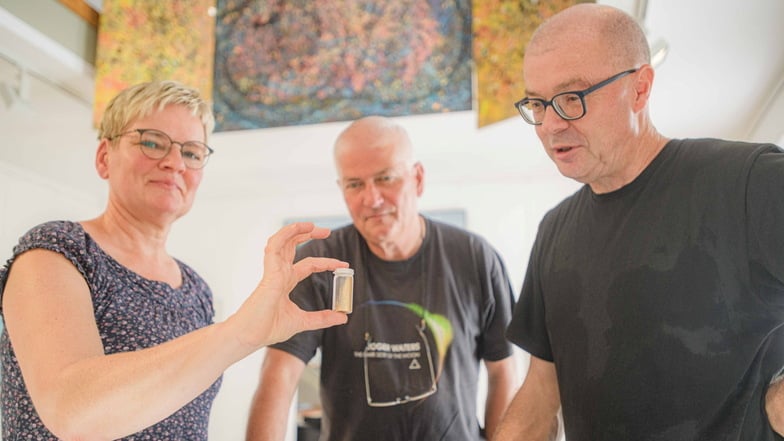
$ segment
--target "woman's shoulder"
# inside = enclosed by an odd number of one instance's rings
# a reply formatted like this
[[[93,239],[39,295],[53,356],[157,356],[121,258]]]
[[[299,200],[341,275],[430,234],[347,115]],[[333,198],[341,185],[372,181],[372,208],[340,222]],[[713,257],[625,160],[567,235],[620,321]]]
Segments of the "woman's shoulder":
[[[17,246],[20,250],[15,250],[15,255],[27,248],[44,248],[56,250],[62,248],[70,248],[76,245],[83,245],[86,238],[86,233],[80,224],[76,222],[59,220],[40,223],[29,230],[21,237]]]
[[[79,223],[68,221],[49,221],[34,226],[20,237],[14,248],[11,256],[0,270],[0,286],[4,285],[8,272],[18,256],[30,250],[39,249],[47,250],[61,254],[68,259],[84,274],[90,262],[87,235]]]
[[[51,221],[43,222],[31,228],[26,234],[26,236],[76,236],[84,236],[85,232],[80,223],[66,220],[53,220]]]

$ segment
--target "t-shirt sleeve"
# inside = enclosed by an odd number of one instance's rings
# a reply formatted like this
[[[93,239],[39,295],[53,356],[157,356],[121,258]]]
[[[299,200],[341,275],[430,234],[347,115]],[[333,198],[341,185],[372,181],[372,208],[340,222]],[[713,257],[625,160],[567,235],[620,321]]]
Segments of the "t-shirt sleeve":
[[[749,240],[749,257],[752,268],[760,268],[763,274],[760,282],[764,287],[774,285],[781,287],[784,282],[784,235],[784,204],[781,199],[784,194],[784,150],[774,146],[767,146],[766,150],[757,156],[750,168],[746,197],[746,207],[748,219],[747,229]],[[766,302],[784,307],[784,298],[780,289],[759,289]]]
[[[84,234],[79,234],[80,229],[74,227],[74,223],[58,221],[53,221],[38,225],[27,232],[20,238],[18,244],[14,247],[12,256],[0,271],[0,304],[9,272],[14,262],[19,255],[34,249],[43,249],[61,254],[71,262],[87,281],[90,274],[93,270],[91,258],[84,252],[85,246]]]
[[[514,302],[514,298],[510,280],[504,264],[500,256],[489,244],[485,244],[486,249],[484,250],[487,279],[484,284],[488,292],[486,304],[484,310],[482,337],[480,343],[480,354],[482,359],[489,361],[498,361],[511,356],[513,351],[512,346],[505,336],[505,330],[510,321]]]
[[[553,356],[546,324],[544,298],[538,274],[539,267],[537,258],[541,237],[538,237],[533,247],[520,296],[515,306],[511,322],[507,330],[506,335],[509,340],[531,354],[543,360],[553,361]]]

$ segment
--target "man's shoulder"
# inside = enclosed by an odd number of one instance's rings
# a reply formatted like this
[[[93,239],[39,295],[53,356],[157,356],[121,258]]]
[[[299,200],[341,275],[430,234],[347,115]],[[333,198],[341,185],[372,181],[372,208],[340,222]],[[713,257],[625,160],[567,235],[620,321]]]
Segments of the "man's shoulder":
[[[717,158],[733,158],[754,156],[762,152],[783,152],[780,148],[772,144],[713,138],[691,138],[687,139],[676,139],[669,141],[674,153],[686,155],[689,154],[703,156],[711,156]]]
[[[448,234],[458,236],[467,237],[475,233],[473,233],[465,228],[457,225],[440,220],[435,219],[430,217],[426,217],[428,224],[433,228],[443,234]]]
[[[495,249],[486,238],[478,233],[469,230],[463,227],[437,220],[432,219],[428,219],[430,225],[438,238],[437,242],[441,247],[450,248],[458,248],[462,250],[467,247],[475,251],[495,251]]]
[[[784,151],[776,145],[768,143],[758,143],[710,138],[671,140],[672,148],[667,162],[670,173],[686,176],[694,176],[698,174],[704,179],[711,177],[720,182],[731,182],[734,177],[738,178],[747,175],[752,166],[761,157],[779,157]]]

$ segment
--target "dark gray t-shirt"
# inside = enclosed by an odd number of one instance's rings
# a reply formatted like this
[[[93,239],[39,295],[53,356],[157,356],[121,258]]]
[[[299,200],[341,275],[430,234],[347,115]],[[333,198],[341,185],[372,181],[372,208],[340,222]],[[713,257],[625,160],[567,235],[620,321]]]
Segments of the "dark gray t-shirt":
[[[165,283],[146,279],[118,263],[101,249],[77,222],[57,221],[39,225],[25,234],[14,249],[13,256],[0,271],[0,303],[10,267],[17,256],[29,250],[38,248],[60,253],[71,261],[84,278],[90,290],[96,322],[106,354],[133,351],[158,345],[210,324],[213,319],[212,293],[204,281],[193,269],[178,260],[183,280],[181,287],[174,289]],[[56,440],[57,438],[44,427],[33,406],[22,377],[7,331],[3,329],[0,339],[0,358],[2,362],[2,428],[4,440]],[[188,404],[162,421],[122,440],[207,440],[209,415],[212,402],[220,386],[220,379]]]
[[[508,334],[511,340],[537,357],[556,363],[567,440],[573,441],[613,441],[623,439],[669,441],[776,440],[764,414],[763,397],[772,376],[784,366],[784,204],[781,199],[784,188],[784,153],[774,146],[703,140],[672,140],[637,179],[613,193],[595,195],[587,185],[547,214],[541,223],[522,290]]]
[[[497,361],[512,355],[512,347],[503,335],[511,315],[513,297],[508,277],[500,257],[484,239],[455,227],[427,219],[427,234],[419,251],[409,259],[395,262],[383,261],[372,254],[356,229],[352,225],[333,231],[328,239],[309,242],[298,251],[297,260],[307,256],[327,256],[347,261],[355,269],[354,308],[347,325],[300,334],[288,341],[275,346],[308,362],[321,347],[321,399],[324,413],[321,440],[427,441],[436,440],[468,441],[480,439],[476,411],[479,360]],[[291,297],[307,310],[331,308],[332,272],[313,274],[299,284]]]

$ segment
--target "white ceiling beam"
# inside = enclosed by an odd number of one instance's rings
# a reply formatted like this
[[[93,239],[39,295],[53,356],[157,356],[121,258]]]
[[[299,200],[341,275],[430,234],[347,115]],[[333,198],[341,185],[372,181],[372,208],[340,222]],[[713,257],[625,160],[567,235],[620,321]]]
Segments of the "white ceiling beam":
[[[82,58],[12,14],[0,6],[0,55],[23,70],[62,89],[85,103],[92,105],[94,94],[94,68]]]

